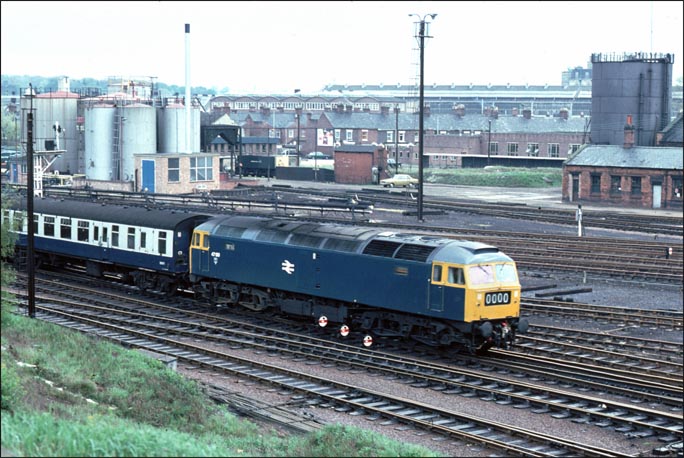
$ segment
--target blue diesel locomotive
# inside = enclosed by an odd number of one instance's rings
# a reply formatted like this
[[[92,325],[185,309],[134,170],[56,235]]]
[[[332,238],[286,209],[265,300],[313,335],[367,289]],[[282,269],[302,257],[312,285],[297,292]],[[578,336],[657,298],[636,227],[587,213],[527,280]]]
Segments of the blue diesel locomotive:
[[[209,219],[195,229],[190,250],[190,280],[199,294],[216,304],[239,305],[256,310],[279,309],[288,314],[325,319],[379,335],[409,338],[432,345],[459,344],[472,350],[493,347],[506,347],[513,342],[516,332],[526,332],[527,320],[520,318],[520,286],[514,261],[494,247],[479,243],[422,235],[390,232],[364,227],[324,224],[260,217],[226,216]]]
[[[99,276],[106,272],[113,272],[129,279],[141,289],[164,291],[173,294],[177,288],[192,289],[197,296],[218,307],[242,306],[257,311],[276,311],[333,323],[380,336],[397,336],[437,346],[460,345],[472,351],[493,347],[509,347],[517,333],[527,331],[528,321],[520,316],[520,286],[514,261],[494,247],[478,243],[417,234],[398,233],[365,227],[305,222],[291,219],[244,216],[214,216],[188,212],[62,201],[47,198],[35,200],[34,234],[37,261],[53,264],[74,263],[85,265],[89,274]],[[2,220],[19,228],[19,248],[26,247],[26,204],[5,209]]]

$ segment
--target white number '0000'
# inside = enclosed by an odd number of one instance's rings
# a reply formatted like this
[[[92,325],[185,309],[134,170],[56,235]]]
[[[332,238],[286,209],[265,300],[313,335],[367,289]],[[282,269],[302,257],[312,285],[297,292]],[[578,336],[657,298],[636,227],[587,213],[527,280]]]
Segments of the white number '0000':
[[[502,304],[510,302],[509,301],[509,293],[496,293],[492,294],[487,294],[485,298],[486,305]]]

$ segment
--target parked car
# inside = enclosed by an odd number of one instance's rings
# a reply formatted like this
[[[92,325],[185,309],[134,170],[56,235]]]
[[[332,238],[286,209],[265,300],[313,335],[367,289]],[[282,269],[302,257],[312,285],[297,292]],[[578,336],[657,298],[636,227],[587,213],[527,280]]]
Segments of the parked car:
[[[310,159],[330,159],[330,156],[327,155],[321,152],[316,151],[308,154],[307,153],[307,158]]]
[[[420,183],[418,179],[414,178],[407,174],[397,174],[390,178],[382,179],[379,183],[384,187],[393,187],[397,186],[408,187],[413,187]]]

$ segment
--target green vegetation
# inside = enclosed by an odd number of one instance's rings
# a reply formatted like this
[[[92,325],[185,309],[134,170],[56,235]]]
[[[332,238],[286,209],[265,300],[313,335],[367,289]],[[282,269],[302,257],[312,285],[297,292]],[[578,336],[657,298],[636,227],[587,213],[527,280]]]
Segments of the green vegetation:
[[[446,169],[432,168],[424,168],[424,178],[426,183],[473,186],[500,187],[514,187],[533,188],[556,187],[561,186],[562,178],[562,168],[523,168],[492,166],[482,168],[450,168]],[[404,166],[399,173],[408,173],[417,177],[417,166],[410,167]]]
[[[2,329],[2,407],[1,428],[3,456],[173,456],[306,456],[315,457],[354,456],[440,456],[422,447],[397,442],[364,430],[339,425],[327,426],[314,433],[282,437],[277,432],[237,418],[223,406],[214,404],[203,392],[198,384],[166,368],[158,361],[106,341],[38,320],[11,313],[11,296],[6,293],[12,278],[10,268],[3,264],[1,325]],[[12,250],[13,242],[3,223],[2,250]]]

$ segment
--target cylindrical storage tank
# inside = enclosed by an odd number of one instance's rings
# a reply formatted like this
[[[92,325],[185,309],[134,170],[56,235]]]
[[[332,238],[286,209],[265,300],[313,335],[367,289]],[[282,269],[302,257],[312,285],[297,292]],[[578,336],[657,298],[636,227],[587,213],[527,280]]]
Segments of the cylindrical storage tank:
[[[123,181],[135,181],[135,164],[134,155],[139,154],[154,154],[156,151],[157,128],[156,123],[156,111],[153,107],[142,104],[133,104],[120,108],[120,113],[122,117],[121,148],[120,154],[122,163],[121,168],[122,173],[120,179]]]
[[[623,145],[625,140],[625,126],[628,116],[632,117],[635,133],[634,146],[656,146],[657,133],[663,130],[670,121],[671,103],[673,54],[645,53],[603,54],[599,53],[591,55],[592,67],[592,95],[591,140],[595,144]]]
[[[182,153],[187,152],[185,135],[186,131],[186,118],[185,106],[181,104],[170,104],[165,107],[158,110],[158,118],[159,146],[158,153]],[[200,152],[200,111],[194,107],[191,111],[191,152]]]
[[[77,116],[78,94],[62,91],[39,94],[31,101],[26,97],[22,97],[21,106],[27,113],[32,104],[34,115],[34,127],[33,132],[34,150],[41,151],[52,149],[57,149],[65,151],[51,165],[50,170],[55,171],[76,173],[78,169],[78,132],[76,126]],[[53,127],[57,122],[62,131],[61,133],[56,133]],[[21,141],[26,141],[24,132]]]
[[[113,178],[112,166],[112,157],[114,136],[113,134],[115,114],[117,109],[113,105],[105,104],[100,104],[85,108],[85,172],[86,178],[96,180],[110,180]]]

